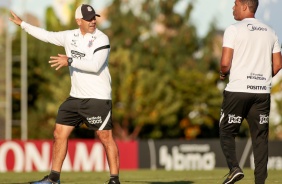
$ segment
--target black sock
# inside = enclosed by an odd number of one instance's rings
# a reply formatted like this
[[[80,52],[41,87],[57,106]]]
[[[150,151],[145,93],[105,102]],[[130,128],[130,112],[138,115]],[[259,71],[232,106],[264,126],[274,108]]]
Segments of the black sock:
[[[111,174],[110,177],[110,179],[117,179],[118,180],[119,179],[119,175],[117,174]]]
[[[60,179],[60,172],[56,172],[58,171],[51,170],[50,174],[49,174],[48,178],[53,181],[56,182]]]

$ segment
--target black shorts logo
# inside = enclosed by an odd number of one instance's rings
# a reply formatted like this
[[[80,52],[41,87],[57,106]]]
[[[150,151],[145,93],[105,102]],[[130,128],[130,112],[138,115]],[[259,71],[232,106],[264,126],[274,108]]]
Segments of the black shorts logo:
[[[98,117],[88,117],[86,118],[90,125],[91,124],[102,124],[102,120],[101,116],[96,116]]]

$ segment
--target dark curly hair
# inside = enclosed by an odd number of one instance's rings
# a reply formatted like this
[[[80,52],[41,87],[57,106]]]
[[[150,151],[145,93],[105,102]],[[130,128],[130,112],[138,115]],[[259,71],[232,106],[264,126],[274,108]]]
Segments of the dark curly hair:
[[[238,0],[243,4],[247,4],[248,6],[250,11],[255,14],[257,10],[259,4],[259,0]]]

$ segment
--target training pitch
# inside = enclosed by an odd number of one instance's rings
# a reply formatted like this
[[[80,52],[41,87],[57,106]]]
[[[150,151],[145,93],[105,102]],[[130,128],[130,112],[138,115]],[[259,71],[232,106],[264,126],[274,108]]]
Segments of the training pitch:
[[[221,184],[225,177],[224,177],[228,172],[227,168],[222,169],[217,169],[209,171],[176,171],[154,170],[136,170],[132,171],[122,170],[120,172],[120,178],[121,184]],[[61,184],[105,184],[109,177],[109,172],[63,172],[61,175]],[[20,184],[26,183],[43,178],[49,172],[37,172],[19,173],[9,172],[7,173],[0,173],[0,184]],[[268,174],[268,178],[266,184],[272,184],[281,183],[282,179],[281,170],[270,170]],[[254,184],[253,170],[249,169],[244,169],[245,177],[235,184]]]

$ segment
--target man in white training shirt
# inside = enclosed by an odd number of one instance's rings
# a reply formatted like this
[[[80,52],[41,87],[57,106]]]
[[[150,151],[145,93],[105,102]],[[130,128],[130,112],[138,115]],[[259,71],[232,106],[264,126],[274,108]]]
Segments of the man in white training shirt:
[[[50,32],[40,28],[31,25],[21,20],[15,13],[11,11],[12,16],[10,20],[23,28],[26,32],[40,40],[64,47],[66,54],[58,54],[58,56],[51,56],[49,63],[57,70],[63,67],[69,67],[71,82],[71,87],[70,96],[61,105],[58,111],[54,133],[54,138],[52,158],[52,166],[50,174],[46,176],[40,181],[30,182],[34,184],[60,184],[60,174],[67,151],[67,146],[68,138],[74,128],[84,122],[90,129],[96,131],[97,135],[104,146],[108,161],[111,176],[108,184],[120,184],[119,179],[119,160],[118,149],[112,135],[112,121],[111,112],[112,108],[111,93],[111,78],[108,67],[108,59],[110,51],[109,39],[106,35],[96,28],[96,16],[100,17],[90,5],[84,4],[76,8],[75,17],[76,21],[79,28],[74,30],[69,30],[58,32]]]
[[[236,155],[235,138],[239,131],[242,122],[245,118],[249,125],[252,140],[255,168],[255,184],[264,184],[267,177],[268,149],[269,116],[270,110],[270,97],[272,77],[276,76],[282,65],[280,48],[278,39],[275,33],[270,27],[255,19],[255,14],[259,4],[258,0],[235,0],[235,4],[233,8],[233,15],[235,20],[240,21],[226,28],[224,35],[222,55],[220,69],[220,79],[223,80],[229,75],[229,82],[226,87],[224,93],[224,97],[222,105],[220,123],[220,143],[230,171],[228,176],[223,183],[226,184],[231,184],[242,179],[245,175],[239,166]]]

